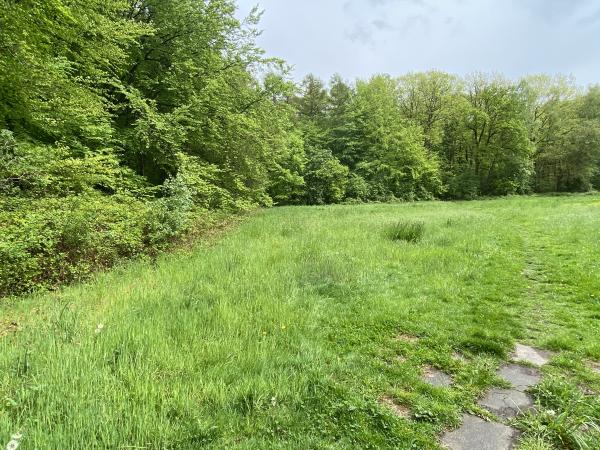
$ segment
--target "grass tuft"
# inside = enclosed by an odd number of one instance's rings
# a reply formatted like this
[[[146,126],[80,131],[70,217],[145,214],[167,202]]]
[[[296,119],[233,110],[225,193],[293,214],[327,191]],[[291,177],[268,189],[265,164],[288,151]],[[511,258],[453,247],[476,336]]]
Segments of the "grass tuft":
[[[498,357],[504,359],[509,355],[507,350],[511,344],[510,340],[504,336],[494,335],[482,330],[476,330],[469,336],[463,339],[461,343],[462,347],[476,354],[486,354]]]
[[[419,242],[423,238],[425,231],[425,224],[421,221],[399,221],[389,226],[386,230],[386,235],[390,240],[397,241],[403,241],[413,243]]]

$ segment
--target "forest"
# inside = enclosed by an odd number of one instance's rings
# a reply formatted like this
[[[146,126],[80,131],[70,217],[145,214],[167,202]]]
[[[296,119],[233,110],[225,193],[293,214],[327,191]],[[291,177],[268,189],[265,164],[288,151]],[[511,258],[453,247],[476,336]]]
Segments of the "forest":
[[[381,74],[351,82],[336,74],[327,82],[311,75],[296,84],[291,67],[285,61],[269,56],[255,44],[260,32],[260,11],[256,9],[244,20],[237,19],[234,0],[3,0],[0,10],[0,263],[0,298],[76,280],[128,257],[157,254],[198,223],[225,214],[278,205],[291,205],[428,200],[469,200],[485,197],[540,193],[584,192],[600,188],[600,86],[580,87],[570,76],[534,75],[513,81],[496,74],[477,73],[462,77],[438,71],[400,75]]]

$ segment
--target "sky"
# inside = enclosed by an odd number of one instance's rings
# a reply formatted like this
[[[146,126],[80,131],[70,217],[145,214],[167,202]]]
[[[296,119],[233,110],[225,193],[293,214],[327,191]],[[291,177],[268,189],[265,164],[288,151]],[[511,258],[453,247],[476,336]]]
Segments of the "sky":
[[[600,0],[238,0],[238,16],[245,16],[255,4],[265,11],[260,26],[263,32],[257,43],[271,56],[281,57],[294,67],[294,78],[299,79],[311,72],[326,80],[336,72],[346,79],[366,78],[375,73],[388,73],[395,76],[410,72],[436,69],[459,75],[466,75],[477,71],[499,73],[515,80],[527,74],[543,73],[573,75],[581,86],[600,82]]]

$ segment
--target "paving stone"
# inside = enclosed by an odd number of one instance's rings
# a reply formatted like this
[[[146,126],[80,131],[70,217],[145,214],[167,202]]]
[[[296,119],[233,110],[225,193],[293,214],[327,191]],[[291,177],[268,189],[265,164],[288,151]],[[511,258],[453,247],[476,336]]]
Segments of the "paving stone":
[[[528,395],[515,389],[493,389],[488,392],[484,398],[479,401],[479,405],[487,409],[491,412],[502,418],[507,419],[517,416],[519,413],[524,412],[533,408],[533,401]]]
[[[546,364],[552,356],[552,352],[542,350],[516,343],[515,351],[512,356],[512,359],[516,361],[525,362],[538,366],[541,366]]]
[[[433,386],[440,387],[450,387],[452,384],[452,378],[447,374],[433,367],[427,366],[424,370],[422,376],[423,381]]]
[[[445,433],[442,438],[442,445],[451,450],[509,450],[514,448],[519,435],[518,431],[512,428],[502,424],[487,422],[475,416],[469,415],[463,415],[463,425],[458,429],[454,431]]]
[[[499,368],[498,374],[500,377],[512,384],[513,388],[522,392],[539,383],[541,379],[540,371],[536,368],[526,367],[516,364],[509,364]]]

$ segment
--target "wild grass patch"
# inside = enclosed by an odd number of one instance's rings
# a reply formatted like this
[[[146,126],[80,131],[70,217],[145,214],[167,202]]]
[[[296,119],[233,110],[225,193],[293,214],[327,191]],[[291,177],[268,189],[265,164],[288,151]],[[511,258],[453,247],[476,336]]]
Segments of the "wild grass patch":
[[[476,330],[471,333],[471,335],[463,339],[461,343],[462,348],[466,349],[475,354],[486,354],[498,357],[504,359],[508,356],[508,349],[512,343],[506,336],[502,336],[488,332],[484,330]]]
[[[402,220],[390,225],[386,229],[385,234],[387,238],[393,241],[402,241],[412,243],[416,243],[422,240],[425,233],[425,223],[421,221],[410,221]]]
[[[533,388],[532,393],[539,407],[537,412],[528,413],[518,420],[518,425],[529,439],[550,443],[557,448],[580,449],[593,449],[600,448],[600,401],[597,396],[585,395],[570,381],[556,377],[551,377],[546,379],[539,385]]]
[[[377,205],[274,209],[255,215],[217,244],[158,258],[153,264],[138,262],[98,276],[92,283],[72,286],[61,292],[2,302],[0,316],[0,435],[5,445],[13,433],[23,430],[22,448],[318,448],[438,448],[439,434],[459,423],[462,412],[487,413],[475,404],[480,395],[498,384],[497,367],[508,359],[516,338],[546,349],[552,338],[559,353],[543,370],[544,376],[565,382],[545,383],[536,395],[539,415],[522,419],[526,450],[561,448],[599,448],[595,429],[600,420],[598,401],[591,395],[600,392],[600,379],[590,361],[600,361],[600,342],[595,318],[600,281],[591,268],[600,252],[596,231],[600,213],[565,197],[555,209],[545,198],[451,203]],[[393,244],[382,235],[384,227],[400,219],[426,222],[425,245]],[[576,281],[567,288],[527,278],[522,272],[527,260],[539,261],[539,269],[558,280],[567,275]],[[453,387],[442,389],[420,382],[420,369],[428,363],[452,376]],[[562,240],[562,234],[580,232],[586,246]],[[469,221],[468,231],[463,229],[464,218],[476,215],[490,219]],[[453,230],[445,227],[448,215],[461,221]],[[282,224],[301,224],[283,237]],[[436,245],[441,236],[452,236],[447,248]]]

